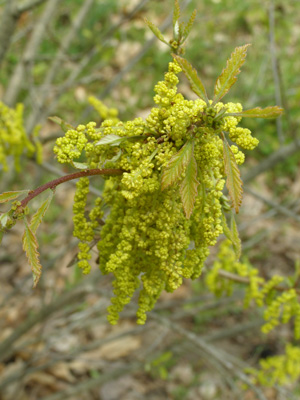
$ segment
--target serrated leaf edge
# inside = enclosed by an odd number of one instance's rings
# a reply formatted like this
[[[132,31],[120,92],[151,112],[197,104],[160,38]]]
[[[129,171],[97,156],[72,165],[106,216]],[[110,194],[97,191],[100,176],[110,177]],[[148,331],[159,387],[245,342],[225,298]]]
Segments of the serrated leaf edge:
[[[240,67],[244,64],[246,57],[247,53],[247,49],[251,44],[247,44],[242,46],[236,47],[234,51],[232,52],[230,57],[227,61],[226,66],[218,77],[215,84],[214,89],[214,95],[213,104],[216,104],[221,98],[225,96],[237,80],[237,76],[240,72]],[[222,84],[219,80],[224,79],[225,76],[225,82]],[[235,63],[235,58],[237,57],[239,52],[241,53]]]
[[[200,98],[208,104],[209,104],[209,101],[207,95],[206,90],[202,82],[197,73],[196,69],[185,59],[175,54],[172,54],[173,58],[177,61],[180,67],[187,78],[190,84],[191,88],[194,92]]]
[[[186,216],[188,220],[192,214],[194,206],[195,201],[198,193],[197,188],[199,184],[198,180],[197,179],[197,163],[193,154],[192,154],[191,158],[189,162],[186,167],[185,176],[180,186],[180,193],[183,206]],[[191,189],[193,191],[192,195],[192,199],[187,199],[185,195],[187,192],[187,188],[191,193]],[[188,178],[190,168],[194,168],[194,172],[191,172],[195,175],[189,178],[189,176]]]
[[[42,220],[46,213],[53,198],[54,193],[53,193],[52,189],[51,192],[47,198],[41,205],[33,216],[30,222],[30,228],[34,234],[36,233],[37,229],[42,221]]]
[[[173,184],[180,178],[191,158],[193,149],[193,144],[191,140],[188,140],[184,145],[176,154],[172,156],[167,165],[163,170],[161,184],[161,190],[163,190],[169,186]],[[172,165],[178,158],[178,165],[176,162],[173,167]],[[170,177],[172,171],[176,174]]]
[[[23,246],[23,250],[24,250],[32,271],[34,284],[33,285],[34,289],[36,287],[41,276],[41,273],[42,267],[39,260],[38,244],[37,239],[35,235],[30,228],[26,219],[26,217],[24,220],[25,224],[25,228],[24,233],[22,239]],[[37,274],[36,272],[37,269]]]
[[[231,150],[225,138],[223,140],[224,167],[226,175],[226,186],[229,192],[230,197],[232,201],[232,204],[237,214],[239,211],[239,207],[242,201],[242,195],[243,191],[242,186],[242,181],[240,177],[240,172],[235,159],[234,155]]]

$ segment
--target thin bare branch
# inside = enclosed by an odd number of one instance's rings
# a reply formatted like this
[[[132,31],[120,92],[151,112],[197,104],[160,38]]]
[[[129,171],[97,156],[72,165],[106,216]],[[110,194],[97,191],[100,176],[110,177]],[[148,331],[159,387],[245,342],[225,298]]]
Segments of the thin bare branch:
[[[21,324],[14,330],[12,334],[2,341],[0,345],[0,360],[2,361],[10,357],[14,352],[14,345],[16,341],[20,338],[27,332],[31,330],[35,325],[40,323],[47,319],[52,314],[62,309],[66,305],[71,303],[78,298],[82,298],[83,295],[93,290],[93,286],[89,285],[91,279],[87,279],[71,291],[68,291],[59,296],[55,301],[53,301],[48,305],[44,307],[38,312],[32,315]],[[96,276],[90,275],[93,276],[94,281]]]
[[[11,42],[13,34],[16,28],[19,16],[16,0],[11,0],[6,3],[4,8],[0,22],[0,65],[1,65]]]
[[[19,14],[23,13],[24,12],[30,11],[36,7],[42,4],[46,1],[49,1],[47,0],[30,0],[25,3],[21,5],[18,6],[17,10]]]
[[[220,349],[213,346],[209,344],[200,337],[192,332],[184,329],[179,325],[153,312],[149,316],[160,323],[168,327],[173,332],[177,332],[196,345],[203,354],[208,362],[213,360],[217,362],[227,371],[235,377],[239,379],[243,382],[247,384],[256,394],[259,400],[267,400],[261,390],[252,383],[250,378],[248,378],[234,362],[239,362],[234,357],[226,353]]]
[[[274,201],[263,196],[252,189],[248,187],[244,187],[244,190],[261,201],[275,209],[282,214],[293,219],[295,221],[300,222],[300,216],[296,214],[295,213],[284,206],[279,204]]]
[[[270,50],[272,65],[273,76],[275,87],[275,99],[278,106],[282,107],[282,101],[281,86],[279,70],[279,61],[277,57],[276,51],[275,32],[275,22],[274,1],[270,0],[269,9],[269,32]],[[276,119],[276,123],[278,139],[281,145],[284,141],[284,136],[282,124],[282,116]]]
[[[37,95],[38,99],[38,103],[31,114],[26,122],[27,131],[31,132],[34,127],[40,120],[40,114],[43,109],[49,94],[49,88],[62,64],[62,63],[71,43],[76,36],[78,31],[82,25],[87,14],[90,10],[94,3],[94,0],[87,0],[83,2],[82,6],[78,12],[70,29],[68,33],[63,39],[54,59],[49,69],[46,77],[41,87],[40,87]]]
[[[152,39],[148,40],[140,51],[133,57],[130,60],[119,72],[106,86],[102,91],[97,97],[101,99],[105,98],[119,83],[126,74],[133,68],[135,64],[137,64],[148,51],[157,40],[155,36]],[[173,11],[163,22],[159,27],[159,31],[163,32],[172,25]],[[84,120],[90,113],[93,107],[87,107],[81,115],[80,117],[80,121]],[[185,0],[181,5],[182,12],[189,4],[192,0]]]
[[[262,173],[265,172],[273,167],[277,164],[287,159],[287,158],[300,151],[300,138],[298,138],[286,146],[280,147],[280,149],[273,153],[268,157],[264,159],[261,163],[254,167],[249,171],[247,172],[243,178],[245,184],[249,182],[255,178]]]
[[[31,67],[34,61],[41,42],[44,36],[45,31],[48,23],[51,19],[51,17],[55,11],[60,0],[47,0],[47,3],[41,16],[36,22],[33,32],[25,48],[21,59],[16,67],[8,85],[4,98],[5,103],[10,106],[14,105],[16,101],[18,95],[24,83],[24,77],[27,67]]]
[[[41,111],[40,118],[42,120],[52,113],[55,109],[59,101],[60,96],[76,84],[81,83],[85,84],[86,83],[76,81],[77,79],[82,72],[90,62],[94,56],[100,52],[109,42],[115,31],[121,27],[124,23],[134,17],[134,15],[150,0],[143,0],[138,4],[136,5],[132,11],[124,16],[122,16],[116,24],[111,26],[109,30],[101,37],[99,39],[99,43],[101,43],[101,47],[99,49],[99,44],[95,47],[94,47],[77,63],[67,79],[63,82],[57,90],[55,96],[49,104],[45,105],[44,109]],[[96,70],[102,70],[98,66],[94,66],[93,69]],[[90,78],[92,75],[92,71],[88,75]],[[94,79],[100,79],[95,77]]]

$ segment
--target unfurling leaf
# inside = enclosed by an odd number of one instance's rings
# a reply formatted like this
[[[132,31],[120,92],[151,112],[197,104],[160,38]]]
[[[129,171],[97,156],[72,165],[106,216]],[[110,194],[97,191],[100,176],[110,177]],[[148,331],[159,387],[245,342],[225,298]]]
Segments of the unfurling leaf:
[[[51,192],[48,197],[41,205],[37,211],[33,216],[30,223],[30,228],[34,235],[36,232],[38,227],[42,221],[43,218],[53,198],[53,192],[51,189]]]
[[[237,260],[238,261],[241,255],[241,241],[239,237],[237,226],[233,214],[231,214],[231,225],[230,230],[228,226],[225,215],[222,212],[221,218],[221,222],[223,230],[223,232],[227,238],[231,241]]]
[[[232,54],[221,74],[217,79],[214,89],[214,99],[213,103],[215,104],[226,94],[236,81],[237,79],[236,75],[240,74],[240,67],[244,64],[248,46],[251,44],[247,44],[236,48]]]
[[[6,226],[6,224],[9,218],[9,213],[2,213],[4,214],[0,215],[0,229],[3,228],[7,227]]]
[[[223,146],[224,164],[225,172],[227,176],[226,183],[232,203],[232,204],[237,214],[239,211],[239,207],[242,201],[242,195],[243,191],[242,186],[242,181],[240,177],[240,172],[236,162],[235,157],[228,144],[224,138],[223,142]]]
[[[283,110],[281,107],[275,106],[270,106],[263,109],[259,107],[258,107],[240,112],[226,114],[227,117],[227,115],[240,116],[244,118],[246,117],[251,118],[276,118],[283,114]]]
[[[232,242],[233,248],[237,258],[238,261],[241,255],[241,241],[239,235],[238,230],[235,219],[233,213],[231,216],[231,228]]]
[[[186,168],[185,175],[180,187],[181,201],[182,199],[183,206],[187,219],[189,219],[193,211],[195,200],[197,196],[197,188],[199,184],[197,180],[197,164],[194,155],[192,154],[191,158]]]
[[[52,116],[54,117],[48,117],[48,119],[57,124],[60,125],[61,129],[65,132],[67,132],[69,130],[74,130],[75,128],[70,124],[66,122],[60,118],[56,116]]]
[[[176,182],[180,178],[191,158],[193,153],[193,143],[190,139],[170,160],[166,167],[164,168],[162,176],[162,182],[161,189],[163,190],[170,185]]]
[[[197,13],[197,10],[195,9],[192,14],[187,24],[184,29],[183,36],[183,40],[186,40],[191,30],[194,23],[195,18]]]
[[[5,192],[1,194],[0,195],[0,203],[4,203],[15,199],[24,194],[28,194],[29,190],[23,190],[21,191],[17,191]]]
[[[151,22],[145,18],[145,22],[157,38],[161,41],[169,46],[169,44],[160,31],[158,27],[157,27]]]
[[[190,83],[191,87],[191,88],[197,96],[203,100],[208,104],[208,98],[206,92],[206,91],[202,82],[198,76],[196,71],[189,62],[185,59],[181,57],[174,54],[172,54],[172,55],[176,60],[186,76]]]
[[[36,287],[41,275],[42,267],[39,260],[38,245],[37,240],[35,235],[30,228],[25,218],[25,229],[22,240],[23,246],[23,247],[32,270],[34,284],[33,287]]]
[[[175,0],[173,15],[173,30],[175,31],[176,24],[178,27],[178,21],[180,17],[180,10],[179,1],[177,0]]]

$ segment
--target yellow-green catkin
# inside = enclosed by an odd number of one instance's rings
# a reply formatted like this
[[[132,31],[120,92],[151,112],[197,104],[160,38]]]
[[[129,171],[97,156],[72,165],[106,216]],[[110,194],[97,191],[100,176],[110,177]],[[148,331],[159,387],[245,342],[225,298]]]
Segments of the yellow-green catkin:
[[[24,108],[22,104],[17,104],[15,109],[7,107],[4,103],[0,102],[0,163],[2,166],[4,171],[7,171],[8,167],[7,157],[13,156],[16,171],[20,171],[20,161],[21,155],[25,153],[29,157],[33,155],[37,147],[30,142],[25,131],[23,117],[23,110]],[[41,159],[40,148],[39,150],[39,160]],[[35,130],[34,134],[36,137],[37,130]]]
[[[69,163],[84,158],[88,168],[115,168],[124,170],[123,175],[111,177],[106,180],[103,198],[110,211],[101,230],[101,239],[98,243],[100,269],[104,274],[111,273],[116,277],[113,284],[115,296],[109,308],[109,321],[114,325],[118,320],[119,314],[139,288],[139,307],[137,313],[137,322],[143,324],[146,320],[146,313],[152,309],[163,290],[171,292],[179,288],[185,278],[196,278],[200,276],[204,262],[209,254],[209,247],[215,245],[218,237],[223,231],[221,220],[222,210],[222,192],[225,182],[223,154],[223,143],[220,135],[220,131],[227,131],[233,142],[246,149],[254,148],[259,142],[249,134],[249,130],[238,127],[241,117],[225,116],[218,121],[214,121],[214,115],[223,108],[229,113],[241,111],[243,107],[238,103],[218,103],[214,109],[201,100],[186,100],[182,94],[177,93],[178,74],[181,70],[177,62],[171,62],[164,79],[155,86],[154,106],[146,119],[138,118],[125,122],[119,121],[101,102],[91,101],[104,120],[98,129],[93,121],[68,131],[63,138],[58,138],[54,151],[60,163]],[[161,173],[172,157],[192,137],[194,141],[194,156],[198,166],[198,179],[200,183],[193,212],[190,219],[186,218],[177,184],[161,190]],[[89,221],[85,221],[85,210],[87,183],[83,181],[79,185],[76,193],[74,213],[75,234],[84,243],[88,243],[92,238],[92,229]],[[98,144],[99,140],[109,135],[121,138],[117,145]],[[81,245],[82,267],[86,273],[89,269],[86,246]],[[244,161],[244,154],[233,144],[232,150],[239,165]]]
[[[88,97],[88,101],[94,108],[96,110],[103,121],[108,119],[113,121],[113,123],[115,123],[119,121],[118,116],[118,110],[115,108],[109,108],[100,100],[93,96],[89,96],[91,97]]]
[[[226,240],[221,243],[217,258],[212,267],[208,272],[206,276],[206,283],[208,287],[215,295],[220,296],[224,293],[231,296],[235,284],[239,283],[237,278],[236,280],[224,278],[218,274],[221,269],[236,275],[238,277],[247,278],[244,303],[245,307],[249,306],[252,300],[257,304],[257,306],[265,308],[264,315],[265,324],[262,327],[262,333],[268,333],[277,326],[282,323],[287,323],[294,317],[294,335],[296,339],[300,339],[300,306],[296,290],[287,286],[280,286],[285,282],[285,278],[279,275],[275,275],[267,281],[259,275],[259,271],[249,263],[237,261],[235,253],[229,240]]]
[[[283,385],[290,384],[294,382],[299,379],[300,375],[300,347],[288,343],[285,348],[285,353],[281,355],[272,356],[265,359],[260,360],[260,370],[250,369],[248,372],[252,374],[256,382],[262,385],[271,387],[275,385]]]

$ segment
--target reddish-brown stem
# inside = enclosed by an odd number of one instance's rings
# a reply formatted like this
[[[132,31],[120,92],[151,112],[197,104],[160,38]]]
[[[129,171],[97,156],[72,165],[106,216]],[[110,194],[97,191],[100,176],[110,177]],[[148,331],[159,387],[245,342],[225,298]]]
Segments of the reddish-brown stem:
[[[34,190],[29,192],[28,196],[24,198],[18,208],[19,210],[24,209],[31,200],[40,194],[48,189],[55,189],[59,185],[65,182],[83,177],[98,175],[110,175],[114,176],[117,175],[121,175],[125,172],[120,169],[89,169],[82,171],[73,173],[53,180],[39,187]]]

